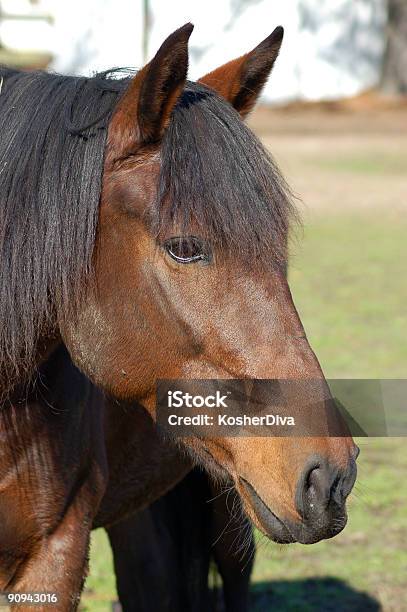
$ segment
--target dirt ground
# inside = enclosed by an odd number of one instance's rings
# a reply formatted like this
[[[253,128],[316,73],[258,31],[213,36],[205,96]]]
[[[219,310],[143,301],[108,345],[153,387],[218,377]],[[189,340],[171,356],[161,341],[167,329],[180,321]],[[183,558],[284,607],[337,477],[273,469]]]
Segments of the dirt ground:
[[[361,97],[346,102],[321,104],[296,104],[281,108],[259,107],[251,117],[249,123],[274,156],[294,192],[300,199],[299,206],[306,219],[309,213],[317,212],[328,213],[340,213],[346,211],[372,209],[391,211],[397,214],[407,213],[407,102],[378,101],[375,97]],[[343,180],[338,180],[338,174]]]

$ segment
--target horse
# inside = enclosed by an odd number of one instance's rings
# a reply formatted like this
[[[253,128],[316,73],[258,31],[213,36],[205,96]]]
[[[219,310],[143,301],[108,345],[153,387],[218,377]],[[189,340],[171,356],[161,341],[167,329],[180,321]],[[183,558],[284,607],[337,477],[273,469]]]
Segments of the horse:
[[[65,347],[60,344],[38,370],[36,384],[26,388],[24,397],[3,408],[0,418],[0,430],[2,435],[0,513],[0,570],[1,590],[8,592],[54,592],[46,586],[50,582],[56,584],[57,608],[63,610],[76,609],[85,575],[90,530],[122,520],[136,510],[141,510],[171,488],[191,470],[190,461],[159,435],[149,414],[140,406],[132,406],[108,397],[88,380],[73,364]],[[53,601],[44,601],[46,608]]]
[[[249,588],[255,553],[253,532],[249,521],[241,512],[239,499],[232,487],[222,486],[210,480],[205,472],[196,467],[172,489],[149,506],[107,527],[107,531],[112,550],[117,590],[122,608],[125,612],[176,611],[186,611],[190,610],[206,612],[217,609],[218,602],[226,612],[247,612],[249,608]],[[222,590],[209,590],[208,578],[213,561],[222,581]]]
[[[1,69],[0,141],[0,370],[2,458],[0,554],[2,590],[57,592],[60,610],[76,608],[86,567],[89,535],[106,489],[106,460],[96,442],[101,424],[89,398],[93,420],[68,427],[62,418],[38,408],[39,400],[31,388],[52,351],[64,343],[75,366],[108,395],[143,407],[155,420],[157,379],[313,379],[312,391],[302,399],[325,424],[330,395],[321,367],[309,344],[284,275],[288,233],[295,209],[290,191],[276,165],[243,121],[252,109],[272,69],[282,43],[283,31],[280,26],[252,51],[214,70],[194,83],[187,80],[188,42],[193,26],[187,23],[167,38],[151,61],[134,75],[103,74],[88,78]],[[248,516],[269,538],[282,543],[311,543],[336,535],[347,524],[346,501],[355,481],[357,448],[349,434],[331,436],[327,427],[316,436],[284,437],[266,435],[206,438],[191,436],[178,442],[212,475],[232,480]]]
[[[76,487],[86,486],[90,497],[80,496],[85,511],[89,512],[92,488],[95,484],[95,463],[105,475],[104,493],[92,522],[91,528],[106,527],[113,548],[120,599],[125,610],[144,609],[193,609],[193,601],[199,601],[203,611],[209,609],[205,604],[209,599],[207,582],[212,545],[224,582],[227,601],[241,601],[242,588],[247,592],[253,551],[250,541],[244,555],[230,556],[229,529],[249,529],[243,518],[230,516],[218,486],[208,483],[206,475],[193,473],[160,500],[156,507],[146,508],[149,504],[183,478],[191,468],[190,462],[167,440],[160,437],[149,414],[139,406],[133,406],[105,396],[74,366],[64,346],[59,346],[39,369],[39,379],[20,411],[16,429],[11,430],[10,450],[16,469],[10,469],[8,488],[14,491],[24,515],[18,517],[17,527],[28,530],[32,520],[40,520],[40,526],[44,528],[44,517],[52,521],[56,508],[55,499],[65,503],[66,491],[73,495]],[[35,531],[35,524],[30,527],[34,547],[41,535]],[[5,572],[9,564],[2,549],[1,571]],[[168,575],[178,564],[183,580],[177,573],[171,581]],[[145,562],[149,557],[155,569],[150,576]],[[166,538],[161,535],[169,523],[175,525]],[[36,517],[29,517],[29,504],[35,504]],[[182,530],[190,522],[181,547]],[[66,554],[73,554],[76,548],[67,546]],[[32,462],[37,468],[34,475],[28,467]],[[188,589],[184,588],[184,579],[190,578]],[[24,549],[15,552],[21,556],[28,552]],[[4,513],[6,528],[10,521]],[[141,529],[143,538],[136,541]],[[29,500],[31,490],[36,498]],[[137,564],[144,553],[143,563]],[[158,545],[164,549],[157,554]],[[133,574],[135,565],[139,576]],[[42,464],[35,457],[40,456]]]

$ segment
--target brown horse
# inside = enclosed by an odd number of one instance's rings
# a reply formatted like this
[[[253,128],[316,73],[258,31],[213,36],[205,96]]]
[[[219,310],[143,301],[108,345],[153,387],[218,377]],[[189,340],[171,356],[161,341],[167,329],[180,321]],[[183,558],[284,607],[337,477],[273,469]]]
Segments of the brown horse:
[[[324,421],[329,395],[321,368],[309,345],[290,294],[284,272],[291,205],[289,192],[275,165],[241,119],[251,110],[277,57],[283,33],[280,27],[251,52],[211,73],[195,84],[187,82],[189,24],[168,37],[152,61],[132,78],[110,78],[104,75],[89,79],[1,70],[3,86],[0,98],[0,309],[0,387],[3,399],[0,558],[0,585],[12,591],[58,591],[62,610],[76,603],[84,573],[90,529],[106,487],[106,463],[101,442],[101,424],[89,398],[93,420],[63,427],[68,415],[44,411],[44,402],[26,386],[43,362],[63,339],[74,363],[95,383],[120,400],[136,401],[155,418],[155,380],[179,378],[217,378],[316,379],[311,396],[303,398]],[[350,436],[330,437],[328,430],[317,437],[287,438],[276,437],[190,438],[183,442],[193,458],[215,474],[232,478],[249,517],[275,541],[311,543],[337,534],[346,524],[345,502],[355,480],[357,450]]]
[[[65,348],[60,345],[39,369],[37,385],[26,390],[24,396],[14,396],[12,405],[5,406],[1,414],[0,431],[2,436],[1,461],[0,524],[0,590],[24,592],[57,592],[59,610],[68,610],[76,607],[85,575],[85,564],[91,527],[106,526],[151,503],[170,488],[190,470],[190,462],[173,446],[159,438],[153,421],[141,406],[131,406],[105,397],[73,364]]]
[[[61,345],[39,369],[39,381],[22,403],[15,406],[14,417],[19,418],[12,428],[6,425],[10,412],[5,410],[2,431],[10,439],[2,454],[2,465],[9,472],[2,482],[1,508],[3,520],[0,529],[1,538],[11,538],[13,550],[0,550],[0,574],[3,588],[14,589],[14,580],[24,573],[27,589],[45,579],[50,567],[41,568],[43,529],[56,530],[53,540],[61,549],[58,556],[61,572],[65,567],[74,568],[78,552],[82,563],[80,543],[89,533],[89,519],[94,527],[106,526],[113,547],[119,594],[124,610],[176,610],[199,609],[192,602],[199,600],[202,611],[209,610],[207,582],[210,556],[214,555],[224,581],[226,600],[232,602],[231,610],[245,610],[242,593],[247,595],[253,550],[250,540],[243,554],[233,555],[237,529],[248,530],[244,517],[230,515],[228,508],[233,499],[233,490],[225,497],[220,494],[226,485],[209,484],[206,475],[194,473],[151,508],[144,508],[176,483],[189,471],[191,464],[176,447],[160,437],[150,416],[143,408],[107,398],[75,368],[65,348]],[[67,530],[72,521],[63,514],[72,496],[86,524],[76,528],[72,539],[57,531],[62,516]],[[62,610],[66,599],[79,591],[74,584],[84,576],[74,574],[71,581],[68,574],[59,602]],[[16,505],[22,512],[15,514],[6,511]],[[28,570],[33,563],[33,574]]]
[[[249,588],[255,550],[253,532],[249,521],[241,512],[241,504],[235,491],[229,486],[211,481],[205,473],[196,467],[177,485],[153,504],[110,526],[107,530],[113,553],[117,589],[123,612],[167,612],[201,612],[218,609],[218,602],[226,612],[247,612],[249,608]],[[222,579],[222,590],[210,592],[207,578],[213,561]]]

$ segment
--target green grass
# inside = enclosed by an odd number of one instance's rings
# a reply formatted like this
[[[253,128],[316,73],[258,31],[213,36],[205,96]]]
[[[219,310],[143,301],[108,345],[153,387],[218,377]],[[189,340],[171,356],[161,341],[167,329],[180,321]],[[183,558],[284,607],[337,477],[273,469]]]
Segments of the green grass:
[[[290,282],[295,302],[313,347],[317,354],[328,378],[407,378],[407,220],[392,215],[376,216],[367,213],[358,215],[318,218],[304,228],[304,236],[294,244],[291,263]]]
[[[403,173],[407,173],[407,155],[404,153],[395,153],[391,154],[388,152],[382,153],[375,151],[369,152],[365,152],[356,154],[349,152],[345,155],[322,159],[318,159],[317,164],[323,170],[327,170],[342,173],[347,173],[367,175],[390,175]],[[314,166],[315,160],[311,158],[310,163]]]
[[[311,343],[319,358],[327,377],[406,378],[407,374],[407,221],[390,215],[376,216],[367,213],[359,216],[318,217],[305,228],[303,239],[296,244],[290,275],[292,291]],[[406,439],[365,439],[359,440],[362,451],[359,461],[359,479],[349,505],[349,523],[345,531],[334,539],[311,546],[293,545],[282,547],[260,538],[253,577],[252,609],[256,612],[282,612],[347,611],[390,610],[407,610],[406,578],[407,574],[407,493],[405,482],[407,467]],[[103,530],[93,534],[91,571],[83,598],[83,610],[108,612],[115,595],[110,551]]]
[[[407,525],[406,513],[407,501],[407,489],[400,486],[407,468],[407,456],[404,439],[362,439],[357,441],[361,447],[358,482],[349,502],[349,524],[337,538],[310,546],[292,545],[284,547],[270,544],[262,538],[258,550],[253,579],[255,586],[253,610],[257,612],[295,610],[301,611],[316,610],[375,610],[379,604],[386,610],[407,610],[406,578],[407,572],[407,553],[404,543]]]
[[[87,579],[81,603],[81,609],[85,612],[111,612],[111,602],[117,598],[116,594],[112,555],[106,532],[102,528],[92,532],[91,543],[90,573]]]

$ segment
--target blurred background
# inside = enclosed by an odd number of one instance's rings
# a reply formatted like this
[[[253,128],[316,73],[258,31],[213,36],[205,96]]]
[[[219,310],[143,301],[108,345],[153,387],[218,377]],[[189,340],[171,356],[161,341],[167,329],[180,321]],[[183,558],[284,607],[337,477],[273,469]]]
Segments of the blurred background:
[[[140,67],[150,58],[167,34],[188,20],[196,24],[191,41],[191,78],[196,78],[225,61],[248,51],[281,23],[286,33],[281,54],[257,110],[251,116],[250,125],[274,155],[297,196],[305,227],[293,239],[290,278],[294,298],[312,345],[328,378],[407,378],[407,0],[218,0],[213,3],[153,0],[1,0],[0,5],[0,63],[27,68],[46,68],[72,74],[86,74],[116,66]],[[278,546],[257,535],[258,547],[253,577],[252,604],[253,611],[407,611],[407,489],[406,485],[407,449],[405,438],[360,438],[359,481],[351,496],[347,529],[334,539],[311,546]],[[116,597],[111,555],[103,530],[93,535],[90,570],[81,605],[83,611],[109,611]]]

